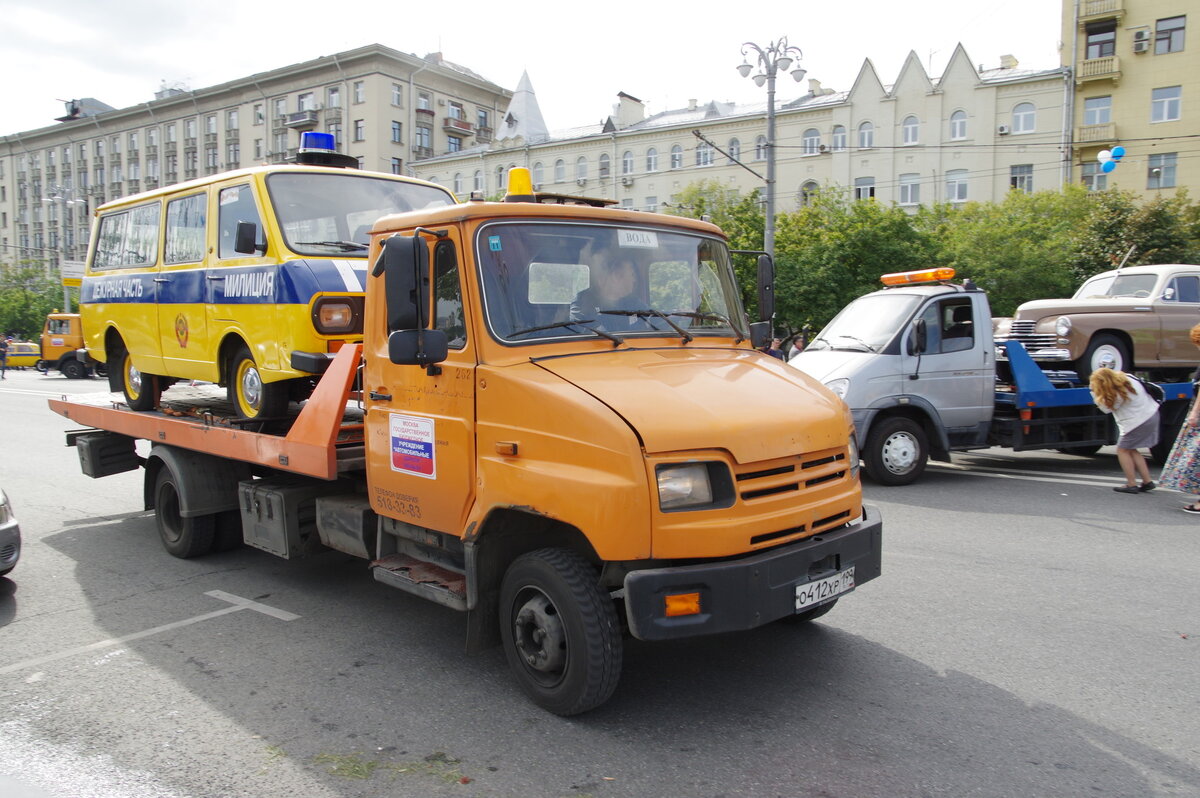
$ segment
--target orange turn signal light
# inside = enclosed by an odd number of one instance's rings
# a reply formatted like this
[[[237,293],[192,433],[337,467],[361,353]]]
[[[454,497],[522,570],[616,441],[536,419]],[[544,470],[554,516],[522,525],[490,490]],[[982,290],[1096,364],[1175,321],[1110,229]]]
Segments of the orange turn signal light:
[[[666,617],[675,617],[700,614],[701,610],[699,592],[670,595],[664,597]]]
[[[883,284],[889,286],[920,283],[949,281],[954,278],[956,271],[951,267],[940,267],[931,269],[885,274],[880,279]]]

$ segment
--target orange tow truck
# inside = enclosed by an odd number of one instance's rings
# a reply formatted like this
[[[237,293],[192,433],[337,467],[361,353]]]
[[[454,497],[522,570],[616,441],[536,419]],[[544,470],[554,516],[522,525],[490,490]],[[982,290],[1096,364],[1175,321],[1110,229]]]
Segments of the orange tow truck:
[[[305,364],[321,375],[310,398],[279,419],[240,420],[216,388],[176,386],[164,392],[155,411],[135,412],[113,401],[51,400],[51,408],[88,428],[67,434],[89,477],[144,468],[144,499],[169,553],[186,558],[241,542],[289,559],[329,548],[363,557],[376,580],[464,612],[468,651],[502,643],[515,680],[535,704],[560,715],[578,714],[605,702],[617,688],[624,636],[660,640],[749,629],[777,621],[807,621],[827,613],[842,596],[880,575],[882,523],[876,510],[863,505],[852,420],[847,406],[816,381],[755,349],[771,336],[773,263],[758,257],[759,304],[765,321],[748,323],[723,232],[707,222],[614,208],[606,201],[533,194],[527,171],[517,169],[505,203],[476,202],[383,217],[372,228],[363,339]]]
[[[47,315],[39,342],[40,357],[35,366],[40,371],[58,370],[69,379],[79,379],[91,376],[94,372],[105,375],[104,365],[88,358],[84,349],[84,341],[80,313],[63,313],[56,311]]]

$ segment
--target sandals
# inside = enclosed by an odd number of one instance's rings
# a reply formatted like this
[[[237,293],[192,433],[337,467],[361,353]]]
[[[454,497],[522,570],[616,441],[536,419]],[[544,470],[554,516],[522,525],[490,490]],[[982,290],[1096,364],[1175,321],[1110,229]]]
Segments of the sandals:
[[[1156,484],[1152,481],[1142,483],[1139,487],[1139,492],[1149,492],[1155,490]]]
[[[1187,505],[1182,508],[1183,511],[1190,514],[1196,514],[1200,515],[1200,504],[1190,504],[1192,505]]]

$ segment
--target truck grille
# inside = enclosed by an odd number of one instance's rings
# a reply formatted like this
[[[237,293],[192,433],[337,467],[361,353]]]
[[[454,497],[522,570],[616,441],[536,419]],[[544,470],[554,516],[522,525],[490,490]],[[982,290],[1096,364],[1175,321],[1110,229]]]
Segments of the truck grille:
[[[1044,348],[1051,348],[1057,346],[1057,337],[1053,332],[1039,333],[1035,331],[1036,321],[1032,320],[1014,320],[1006,337],[996,337],[995,342],[999,344],[1007,340],[1013,340],[1020,341],[1027,350],[1034,350]]]
[[[742,502],[769,501],[771,497],[814,489],[847,479],[849,474],[846,452],[842,450],[826,450],[768,463],[749,464],[735,470],[736,489]],[[800,525],[752,536],[750,542],[755,545],[799,535],[812,534],[842,525],[851,519],[848,510],[830,516],[814,520],[811,527]]]

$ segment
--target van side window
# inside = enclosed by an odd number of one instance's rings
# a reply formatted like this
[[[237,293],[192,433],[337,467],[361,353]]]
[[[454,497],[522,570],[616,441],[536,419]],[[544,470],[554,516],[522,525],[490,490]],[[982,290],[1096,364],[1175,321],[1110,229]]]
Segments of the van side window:
[[[435,311],[436,315],[435,328],[445,331],[448,341],[448,347],[452,349],[462,349],[466,346],[467,335],[458,265],[454,246],[451,242],[443,241],[438,244],[434,253],[434,261]]]
[[[47,323],[48,333],[54,335],[70,334],[70,321],[65,319],[49,319]]]
[[[167,206],[167,212],[165,242],[165,264],[198,262],[203,260],[205,247],[206,194],[198,194],[170,201]]]
[[[254,222],[258,231],[258,241],[263,240],[263,227],[251,187],[247,185],[222,188],[219,194],[218,221],[219,236],[218,253],[220,258],[238,258],[251,257],[258,253],[239,253],[234,250],[237,226],[241,222]]]
[[[159,205],[154,203],[107,215],[100,220],[96,251],[92,264],[93,269],[98,270],[136,266],[140,267],[151,266],[157,264],[158,233],[160,213]]]
[[[974,342],[973,317],[972,308],[969,302],[954,302],[948,301],[940,304],[940,313],[942,329],[942,352],[949,352],[966,350],[972,348]]]
[[[1200,303],[1200,277],[1192,275],[1181,275],[1172,279],[1164,295],[1165,300],[1170,301],[1192,303]]]

